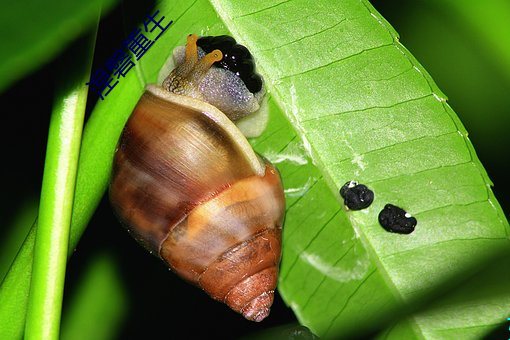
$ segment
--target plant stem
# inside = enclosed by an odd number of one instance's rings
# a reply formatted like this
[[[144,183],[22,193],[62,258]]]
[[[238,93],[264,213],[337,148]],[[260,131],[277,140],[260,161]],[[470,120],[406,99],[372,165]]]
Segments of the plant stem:
[[[108,99],[97,103],[85,127],[79,160],[78,174],[72,216],[72,222],[68,257],[72,253],[105,192],[108,185],[114,152],[118,139],[127,120],[143,91],[144,85],[137,77],[127,77],[109,94]],[[0,286],[0,339],[21,339],[23,336],[32,269],[36,222],[27,236],[15,259]]]
[[[30,339],[58,339],[59,333],[66,264],[67,260],[71,219],[79,155],[88,90],[85,84],[89,79],[93,48],[88,44],[85,52],[83,46],[71,50],[70,55],[66,55],[64,59],[75,61],[68,63],[62,63],[67,67],[78,71],[78,74],[69,74],[69,70],[62,70],[68,73],[69,77],[65,76],[54,106],[51,117],[40,204],[34,251],[34,258],[25,329],[25,338]],[[95,31],[93,36],[95,41]]]

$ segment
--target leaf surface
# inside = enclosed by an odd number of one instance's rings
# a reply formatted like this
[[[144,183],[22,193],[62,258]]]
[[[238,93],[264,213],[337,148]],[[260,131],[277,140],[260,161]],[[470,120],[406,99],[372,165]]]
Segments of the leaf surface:
[[[317,179],[301,198],[290,203],[285,227],[282,271],[279,289],[302,322],[320,335],[345,335],[359,331],[361,319],[365,327],[401,304],[418,300],[452,278],[461,280],[479,260],[509,247],[508,224],[490,189],[490,181],[478,160],[464,128],[440,91],[424,69],[398,41],[398,35],[367,1],[316,1],[312,7],[305,1],[236,2],[212,1],[230,31],[253,51],[277,105],[292,124],[316,167]],[[403,332],[418,337],[430,335],[439,330],[463,330],[457,334],[476,336],[504,319],[501,310],[509,310],[509,295],[501,292],[496,298],[478,301],[475,308],[464,309],[462,316],[451,312],[455,305],[445,305],[426,317],[419,314],[399,326]],[[341,206],[337,192],[343,184],[352,178],[366,184],[374,190],[377,199],[368,210],[347,213]],[[379,211],[389,202],[404,208],[418,219],[416,231],[410,235],[389,234],[376,222]],[[282,165],[282,176],[287,187],[293,184]],[[498,285],[498,281],[488,281],[487,286]],[[464,304],[469,300],[469,294],[463,294]],[[497,301],[497,307],[487,311]],[[509,282],[502,278],[500,285]]]

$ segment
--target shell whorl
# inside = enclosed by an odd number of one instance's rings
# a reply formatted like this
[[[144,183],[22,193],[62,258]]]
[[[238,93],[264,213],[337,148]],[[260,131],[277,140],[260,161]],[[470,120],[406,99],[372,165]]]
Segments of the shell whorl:
[[[179,275],[202,288],[215,299],[225,303],[251,320],[260,321],[267,315],[273,300],[273,293],[275,289],[281,250],[281,229],[283,221],[283,195],[278,172],[268,163],[264,177],[252,176],[236,183],[213,198],[197,207],[178,225],[170,231],[168,237],[162,245],[160,255]],[[197,254],[197,249],[203,250]]]

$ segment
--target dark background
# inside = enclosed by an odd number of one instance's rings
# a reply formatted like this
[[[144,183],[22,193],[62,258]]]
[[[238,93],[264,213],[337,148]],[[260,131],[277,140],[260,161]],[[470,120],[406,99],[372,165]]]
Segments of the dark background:
[[[471,29],[433,2],[392,0],[371,2],[401,35],[401,41],[424,66],[449,98],[449,102],[467,128],[478,155],[495,184],[494,191],[507,216],[510,208],[510,189],[507,177],[507,156],[506,149],[509,145],[510,80],[503,76]],[[114,257],[125,285],[129,303],[127,318],[123,323],[118,337],[123,339],[138,338],[235,338],[277,325],[295,322],[293,314],[277,294],[271,315],[262,323],[257,324],[245,320],[225,306],[212,300],[200,290],[187,284],[168,271],[162,262],[150,255],[125,232],[113,215],[108,201],[103,199],[68,266],[64,312],[84,269],[99,251]],[[18,247],[35,214],[41,183],[48,127],[54,93],[54,80],[58,58],[17,83],[1,95],[3,127],[0,136],[2,157],[1,212],[3,225],[0,229],[0,241],[10,246],[0,249],[0,256],[12,256],[12,250]],[[124,40],[123,27],[135,27],[132,23],[123,23],[122,7],[120,5],[101,21],[92,70],[97,70]],[[89,115],[97,96],[91,93],[87,111]],[[4,227],[19,223],[18,234]],[[27,212],[21,221],[15,219],[21,209]]]

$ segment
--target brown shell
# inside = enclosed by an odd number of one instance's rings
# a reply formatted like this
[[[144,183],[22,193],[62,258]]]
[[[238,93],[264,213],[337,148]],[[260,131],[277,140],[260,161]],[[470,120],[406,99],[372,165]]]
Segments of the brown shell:
[[[124,129],[115,155],[110,192],[110,197],[114,210],[128,230],[149,250],[158,255],[181,277],[200,287],[215,299],[223,302],[250,320],[260,321],[268,315],[276,285],[281,249],[281,231],[285,208],[283,189],[278,172],[269,162],[260,162],[244,138],[239,140],[234,124],[221,118],[219,111],[210,105],[178,96],[165,94],[153,87],[143,95]]]

